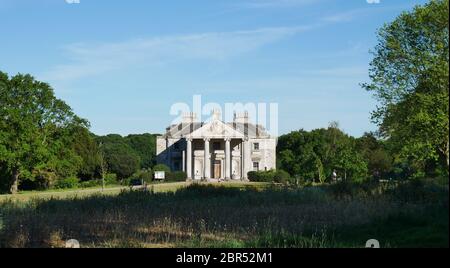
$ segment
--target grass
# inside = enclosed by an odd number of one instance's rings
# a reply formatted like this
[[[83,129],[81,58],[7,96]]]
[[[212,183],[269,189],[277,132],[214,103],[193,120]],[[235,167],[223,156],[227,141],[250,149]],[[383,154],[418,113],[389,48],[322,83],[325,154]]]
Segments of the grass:
[[[428,188],[420,185],[413,188],[374,190],[376,186],[371,188],[354,186],[350,191],[345,187],[326,186],[322,187],[292,188],[249,183],[245,184],[198,185],[174,184],[157,185],[150,191],[135,191],[123,190],[113,195],[95,193],[84,196],[65,195],[63,199],[59,197],[30,198],[25,201],[7,198],[0,202],[0,247],[63,247],[65,241],[73,238],[79,240],[83,247],[227,247],[236,248],[293,247],[297,248],[312,247],[363,247],[368,239],[377,238],[383,247],[448,247],[448,188]],[[407,199],[412,191],[421,195],[414,200]]]
[[[0,202],[7,200],[13,200],[23,202],[29,201],[33,199],[50,199],[55,198],[60,199],[64,199],[76,197],[86,197],[98,194],[111,195],[118,195],[121,191],[130,189],[129,186],[110,185],[105,186],[104,190],[100,187],[69,189],[55,189],[43,191],[22,191],[15,195],[7,194],[0,195]],[[161,183],[149,184],[148,189],[153,188],[153,192],[172,192],[192,184],[185,182],[173,182],[171,183]],[[269,184],[267,183],[255,183],[233,182],[223,182],[219,184],[231,188],[256,187],[263,188]]]

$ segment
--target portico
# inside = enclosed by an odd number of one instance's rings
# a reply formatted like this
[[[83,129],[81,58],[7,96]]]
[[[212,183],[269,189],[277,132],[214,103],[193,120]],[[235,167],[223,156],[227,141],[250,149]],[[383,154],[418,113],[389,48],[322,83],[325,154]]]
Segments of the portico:
[[[248,171],[264,169],[266,170],[275,169],[276,139],[267,134],[263,128],[249,123],[247,113],[240,115],[235,114],[233,123],[226,123],[220,120],[220,113],[214,112],[210,121],[205,123],[195,121],[195,115],[191,113],[184,117],[182,123],[168,127],[165,135],[157,137],[157,159],[158,163],[166,164],[172,171],[184,171],[188,180],[247,180]]]
[[[248,155],[247,150],[249,151],[248,140],[243,137],[237,137],[233,138],[225,137],[218,137],[216,136],[212,137],[195,138],[191,137],[185,138],[187,144],[185,153],[186,161],[186,167],[185,171],[189,180],[206,180],[211,179],[234,180],[247,179],[246,175],[249,169],[250,163],[249,159],[246,166],[245,156]]]

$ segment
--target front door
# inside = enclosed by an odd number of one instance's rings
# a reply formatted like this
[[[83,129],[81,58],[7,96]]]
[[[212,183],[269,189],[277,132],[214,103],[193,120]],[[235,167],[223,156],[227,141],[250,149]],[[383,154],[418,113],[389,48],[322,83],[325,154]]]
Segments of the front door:
[[[214,160],[214,179],[220,179],[221,177],[221,162],[220,160],[216,160],[215,162]]]

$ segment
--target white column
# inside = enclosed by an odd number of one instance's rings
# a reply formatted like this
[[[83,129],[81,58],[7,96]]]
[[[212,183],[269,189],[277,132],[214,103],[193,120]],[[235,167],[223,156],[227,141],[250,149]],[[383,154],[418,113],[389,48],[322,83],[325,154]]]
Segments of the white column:
[[[184,149],[182,152],[182,171],[185,172],[186,172],[186,159],[185,154],[186,156],[186,152]]]
[[[250,156],[249,158],[250,153],[249,142],[248,138],[245,138],[243,142],[243,160],[244,164],[243,171],[243,176],[244,180],[247,180],[248,178],[247,174],[250,170],[250,166],[253,165],[249,162],[251,162]]]
[[[205,138],[204,141],[204,179],[210,179],[211,164],[210,157],[210,140],[209,138]]]
[[[187,179],[190,180],[192,179],[192,139],[188,138],[187,140],[186,138],[187,145],[186,162],[186,167]]]
[[[225,179],[228,180],[230,179],[231,163],[230,140],[231,139],[227,138],[225,140]]]

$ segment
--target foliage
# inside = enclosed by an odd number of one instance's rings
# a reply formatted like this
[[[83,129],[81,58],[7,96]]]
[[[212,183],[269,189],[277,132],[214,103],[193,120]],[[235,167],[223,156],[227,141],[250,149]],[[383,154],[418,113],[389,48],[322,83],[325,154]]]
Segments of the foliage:
[[[131,135],[124,137],[124,141],[129,145],[140,158],[140,169],[152,168],[155,164],[156,158],[156,135],[145,133],[147,134],[135,135]]]
[[[98,179],[85,181],[80,182],[79,185],[82,188],[99,187],[103,185],[103,181],[105,185],[119,185],[119,183],[117,180],[117,176],[114,174],[107,174],[104,179],[104,182],[102,179]]]
[[[148,183],[152,182],[153,178],[153,174],[151,169],[143,169],[141,170],[140,170],[134,174],[133,173],[132,178],[141,180]]]
[[[99,149],[95,139],[94,135],[89,132],[86,128],[76,128],[74,135],[74,145],[73,145],[75,152],[82,158],[82,163],[80,167],[77,172],[77,176],[85,180],[97,179],[101,178],[101,159],[99,153]]]
[[[74,177],[71,177],[60,180],[58,180],[55,185],[54,188],[59,189],[65,189],[78,188],[80,180],[78,178]]]
[[[162,164],[158,164],[154,166],[153,169],[155,171],[163,171],[167,173],[170,173],[171,170],[170,169],[167,165]]]
[[[123,139],[120,135],[115,134],[111,134],[106,136],[100,137],[96,137],[99,143],[102,151],[104,155],[108,167],[108,171],[116,174],[119,179],[124,179],[129,177],[135,173],[139,168],[140,159],[138,155]]]
[[[280,137],[278,144],[278,168],[285,170],[293,176],[303,181],[312,181],[323,182],[331,177],[333,170],[337,170],[341,177],[347,177],[352,180],[357,181],[366,179],[367,175],[367,164],[356,147],[356,140],[342,132],[338,127],[336,123],[331,123],[329,128],[325,129],[318,129],[308,132],[303,130],[295,131]]]
[[[275,172],[274,170],[270,170],[268,171],[252,171],[248,172],[248,179],[252,182],[273,182],[274,178]]]
[[[35,80],[32,76],[19,74],[10,78],[4,73],[0,72],[0,119],[0,161],[8,171],[9,176],[0,178],[8,181],[5,183],[10,185],[10,192],[16,193],[21,179],[34,179],[33,174],[36,169],[45,172],[54,172],[59,177],[63,178],[75,175],[81,161],[80,157],[72,150],[73,136],[75,129],[88,127],[88,122],[76,116],[68,105],[54,96],[53,90],[48,84]]]
[[[248,173],[248,179],[253,182],[272,182],[281,183],[285,184],[291,182],[291,177],[289,173],[283,170],[279,169],[278,170],[260,171],[252,171]]]
[[[432,176],[437,164],[448,174],[449,162],[449,72],[449,37],[448,18],[449,0],[434,0],[422,6],[418,6],[412,11],[403,13],[391,23],[387,24],[379,31],[378,38],[379,42],[375,49],[370,71],[371,82],[363,85],[366,90],[373,92],[380,104],[371,117],[380,127],[380,133],[391,141],[397,163],[406,163],[411,169],[415,177]]]
[[[187,177],[187,174],[185,172],[179,171],[174,171],[176,172],[171,172],[167,173],[166,177],[166,181],[171,182],[179,182],[186,181]]]

